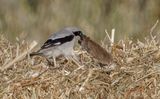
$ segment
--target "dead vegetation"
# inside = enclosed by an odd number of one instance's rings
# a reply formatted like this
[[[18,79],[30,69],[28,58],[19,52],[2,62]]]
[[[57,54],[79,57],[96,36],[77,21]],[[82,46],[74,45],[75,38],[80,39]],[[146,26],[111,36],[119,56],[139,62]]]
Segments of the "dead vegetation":
[[[2,36],[0,36],[0,98],[3,99],[160,99],[160,54],[159,45],[155,38],[147,39],[143,42],[138,41],[134,43],[130,40],[125,40],[113,45],[112,49],[112,53],[116,66],[114,69],[107,68],[103,68],[99,67],[97,63],[92,60],[90,56],[86,53],[81,51],[77,51],[77,52],[81,58],[81,60],[85,67],[77,70],[78,67],[72,62],[67,62],[63,58],[58,60],[59,67],[48,67],[47,62],[43,57],[33,57],[32,59],[26,54],[31,50],[35,43],[31,46],[24,41],[13,44],[6,39]],[[103,45],[105,48],[105,40]]]

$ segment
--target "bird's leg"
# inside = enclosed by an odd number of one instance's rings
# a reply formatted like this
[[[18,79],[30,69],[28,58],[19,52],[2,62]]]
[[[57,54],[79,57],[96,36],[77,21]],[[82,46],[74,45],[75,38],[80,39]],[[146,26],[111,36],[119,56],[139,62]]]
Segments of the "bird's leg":
[[[57,67],[56,60],[57,59],[53,57],[54,67]]]
[[[82,63],[80,63],[79,59],[80,58],[75,55],[74,54],[71,58],[74,63],[80,67],[82,66]]]
[[[47,57],[46,59],[47,61],[49,66],[53,66],[53,64]]]
[[[46,58],[46,59],[48,63],[49,66],[53,66],[56,67],[57,65],[56,64],[56,60],[53,56],[53,63],[50,59]]]

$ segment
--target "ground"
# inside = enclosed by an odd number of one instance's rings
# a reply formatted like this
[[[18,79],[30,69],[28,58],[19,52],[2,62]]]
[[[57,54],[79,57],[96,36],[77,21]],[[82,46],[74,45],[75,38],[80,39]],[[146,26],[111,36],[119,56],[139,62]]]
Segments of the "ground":
[[[30,58],[28,54],[31,50],[28,50],[33,43],[28,43],[24,41],[17,41],[16,43],[12,43],[5,38],[4,36],[0,36],[0,86],[0,98],[5,99],[67,99],[160,99],[160,53],[158,41],[157,43],[155,39],[146,39],[144,43],[139,41],[133,42],[130,40],[122,40],[112,46],[112,55],[114,59],[115,68],[106,67],[102,67],[98,66],[97,62],[93,61],[91,57],[85,52],[80,50],[77,51],[81,60],[85,67],[81,69],[76,69],[79,67],[70,61],[68,62],[62,58],[57,61],[58,67],[48,66],[47,61],[42,57],[37,56]]]

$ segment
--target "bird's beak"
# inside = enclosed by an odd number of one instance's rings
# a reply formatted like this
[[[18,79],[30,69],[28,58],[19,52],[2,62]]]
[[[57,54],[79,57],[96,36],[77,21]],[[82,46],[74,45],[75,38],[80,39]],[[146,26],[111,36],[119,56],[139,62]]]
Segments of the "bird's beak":
[[[80,44],[81,46],[82,41],[80,40],[78,40],[78,44]]]

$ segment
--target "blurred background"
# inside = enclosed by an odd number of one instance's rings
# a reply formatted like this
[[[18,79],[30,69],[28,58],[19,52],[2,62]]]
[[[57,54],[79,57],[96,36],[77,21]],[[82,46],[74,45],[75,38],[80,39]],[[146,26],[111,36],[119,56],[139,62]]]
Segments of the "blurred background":
[[[76,26],[80,28],[89,36],[96,41],[100,41],[104,38],[105,34],[105,28],[109,33],[113,27],[116,29],[116,40],[124,39],[129,37],[134,40],[137,39],[141,39],[148,35],[152,26],[156,23],[156,21],[160,19],[160,0],[0,0],[0,32],[6,35],[11,41],[15,41],[15,38],[18,37],[21,39],[25,39],[30,41],[35,40],[40,41],[41,43],[45,41],[51,33],[55,32],[64,27],[69,26]],[[158,34],[160,31],[160,26],[158,25],[155,30]]]

